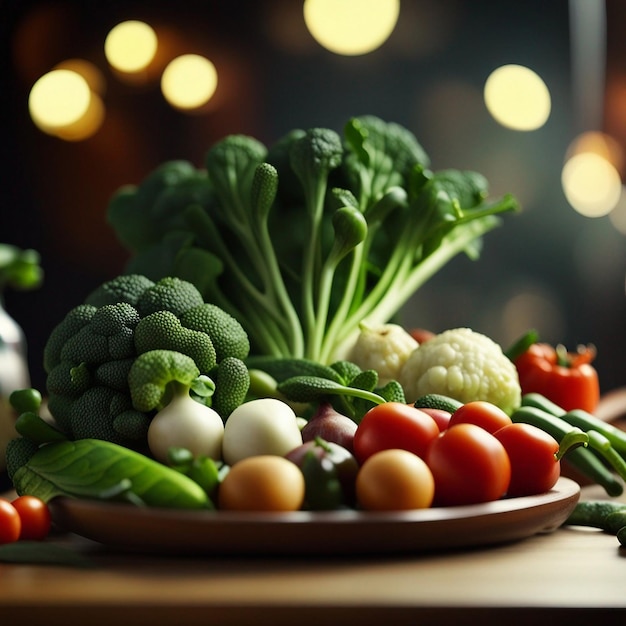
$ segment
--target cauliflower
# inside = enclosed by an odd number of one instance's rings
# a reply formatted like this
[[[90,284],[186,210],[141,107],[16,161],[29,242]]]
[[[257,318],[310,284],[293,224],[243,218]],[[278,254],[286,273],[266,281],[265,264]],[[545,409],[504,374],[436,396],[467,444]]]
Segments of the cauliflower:
[[[521,391],[517,371],[514,365],[503,353],[501,347],[485,335],[475,332],[468,328],[454,328],[438,334],[415,350],[406,361],[399,374],[398,381],[402,385],[408,401],[413,401],[423,395],[431,393],[443,394],[463,402],[478,400],[489,401],[509,413],[521,404]]]
[[[391,380],[397,380],[398,376],[403,365],[419,344],[403,327],[390,323],[371,326],[364,322],[360,323],[360,332],[348,358],[364,370],[373,369],[379,374],[379,385],[384,385]]]

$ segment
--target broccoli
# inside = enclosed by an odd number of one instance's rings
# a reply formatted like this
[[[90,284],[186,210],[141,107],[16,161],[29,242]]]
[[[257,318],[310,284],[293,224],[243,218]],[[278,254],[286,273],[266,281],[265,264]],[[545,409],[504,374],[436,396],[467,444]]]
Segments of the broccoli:
[[[476,400],[483,400],[493,403],[509,413],[520,406],[521,398],[521,390],[515,365],[504,354],[500,346],[487,336],[467,328],[453,328],[440,333],[422,344],[413,351],[401,368],[398,379],[404,390],[407,400],[412,401],[428,394],[437,394],[444,395],[464,403]]]
[[[135,187],[121,189],[108,208],[108,217],[120,240],[132,253],[125,271],[142,273],[154,280],[172,275],[195,284],[205,300],[234,317],[248,334],[251,355],[279,358],[304,358],[326,364],[344,358],[364,321],[374,326],[389,322],[425,282],[461,252],[478,259],[483,236],[501,224],[500,214],[519,208],[510,194],[490,203],[486,178],[475,172],[451,170],[431,171],[428,156],[409,129],[371,115],[351,118],[340,134],[330,128],[295,129],[267,147],[253,137],[231,134],[208,148],[203,171],[178,162],[163,165]]]
[[[178,351],[192,357],[201,371],[207,373],[216,365],[216,352],[210,336],[205,332],[198,330],[193,330],[183,327],[178,317],[169,310],[165,309],[153,313],[142,319],[137,326],[134,337],[136,350],[138,354],[159,348]]]
[[[180,318],[181,324],[186,328],[193,330],[205,332],[211,337],[218,363],[228,356],[244,359],[248,356],[250,346],[248,336],[239,321],[218,307],[212,304],[206,303],[188,310]]]
[[[157,407],[134,403],[130,379],[136,363],[146,354],[166,351],[191,362],[197,371],[196,377],[205,377],[214,386],[213,379],[220,380],[223,387],[216,396],[217,406],[228,412],[244,400],[249,386],[249,374],[243,360],[248,354],[249,339],[242,327],[230,316],[213,305],[207,305],[194,285],[177,277],[165,277],[155,282],[142,275],[124,274],[104,283],[89,294],[84,302],[72,308],[52,331],[44,349],[44,362],[49,409],[57,424],[72,439],[92,438],[101,439],[140,450],[147,449],[149,428]],[[219,359],[214,346],[219,346]],[[228,413],[220,413],[224,420]]]
[[[220,460],[224,427],[221,416],[208,405],[215,390],[215,384],[207,376],[202,376],[193,359],[179,352],[161,349],[145,352],[134,361],[128,379],[133,406],[139,411],[146,412],[157,410],[149,425],[147,436],[150,451],[157,460],[166,464],[170,448],[183,448],[190,451],[195,456],[207,456],[216,460]]]

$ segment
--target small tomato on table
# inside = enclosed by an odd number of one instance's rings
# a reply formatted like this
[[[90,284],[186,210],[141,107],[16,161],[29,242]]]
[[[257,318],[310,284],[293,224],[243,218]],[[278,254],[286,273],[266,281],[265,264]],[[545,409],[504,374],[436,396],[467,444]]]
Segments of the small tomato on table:
[[[535,343],[514,360],[518,373],[522,393],[539,393],[566,410],[582,409],[588,412],[594,412],[599,402],[600,392],[598,374],[592,363],[596,355],[595,347],[591,345],[578,347],[577,352],[570,352],[562,345],[554,347],[546,343]]]

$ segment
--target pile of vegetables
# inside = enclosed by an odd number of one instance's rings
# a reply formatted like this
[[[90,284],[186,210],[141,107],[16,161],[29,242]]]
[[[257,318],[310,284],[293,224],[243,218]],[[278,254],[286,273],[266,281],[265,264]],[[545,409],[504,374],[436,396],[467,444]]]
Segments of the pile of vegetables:
[[[209,150],[202,170],[182,161],[165,163],[138,185],[121,188],[109,204],[108,219],[131,254],[125,274],[101,285],[67,313],[51,333],[43,354],[50,421],[42,418],[40,392],[28,388],[12,394],[19,436],[7,446],[7,469],[18,494],[47,501],[58,496],[124,501],[138,505],[205,510],[274,511],[357,509],[391,511],[462,505],[543,493],[557,484],[563,459],[606,489],[608,496],[621,495],[626,474],[626,434],[593,418],[593,383],[587,405],[562,406],[536,385],[546,359],[552,368],[567,367],[573,372],[591,364],[589,354],[551,362],[552,354],[531,334],[507,353],[490,338],[464,327],[438,333],[410,332],[390,321],[417,289],[459,252],[478,258],[483,235],[500,224],[499,214],[518,208],[512,196],[488,202],[486,180],[476,172],[430,171],[427,155],[409,130],[368,115],[348,121],[342,137],[330,129],[295,130],[268,148],[249,136],[226,136]]]
[[[626,434],[579,409],[565,410],[538,392],[524,392],[515,376],[514,358],[484,336],[465,328],[451,329],[423,340],[398,359],[396,372],[413,371],[427,392],[414,399],[410,385],[379,377],[378,371],[344,359],[327,365],[308,359],[248,355],[245,331],[225,312],[199,324],[185,337],[190,310],[196,320],[207,305],[197,301],[199,293],[191,284],[171,276],[154,283],[141,275],[123,275],[104,284],[70,312],[53,331],[46,348],[52,424],[40,417],[41,395],[31,388],[12,393],[11,402],[20,415],[15,426],[20,436],[9,443],[6,465],[18,494],[36,497],[44,503],[57,496],[121,500],[139,505],[204,510],[274,511],[354,509],[387,511],[463,505],[544,493],[557,484],[563,459],[606,489],[608,496],[621,495],[626,477]],[[128,320],[128,306],[138,313],[129,330],[112,332],[111,313],[122,310]],[[112,371],[122,367],[126,382],[112,393],[100,371],[104,363]],[[120,419],[131,415],[133,424],[142,424],[140,439],[121,440]],[[237,361],[242,378],[219,378],[219,365],[228,358]],[[210,407],[222,383],[229,392],[229,409],[221,414]],[[378,342],[389,337],[393,347],[402,336],[397,327],[377,329]],[[109,404],[82,404],[82,395],[99,393],[116,399]],[[384,371],[389,363],[384,347],[366,338]],[[135,351],[121,359],[112,359],[112,349],[133,344]],[[415,354],[423,350],[425,367],[417,368]],[[215,356],[205,361],[207,346],[216,345]],[[488,377],[491,384],[475,385],[473,381]],[[353,354],[358,357],[361,341],[355,341]],[[93,323],[106,313],[107,325]],[[449,360],[454,351],[463,358]],[[534,343],[521,352],[534,350]]]

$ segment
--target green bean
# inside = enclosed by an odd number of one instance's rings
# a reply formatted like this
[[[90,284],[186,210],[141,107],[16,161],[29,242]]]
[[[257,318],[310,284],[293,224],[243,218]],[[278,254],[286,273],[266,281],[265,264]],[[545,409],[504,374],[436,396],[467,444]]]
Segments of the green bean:
[[[609,464],[622,479],[626,480],[626,461],[612,445],[608,438],[599,432],[590,429],[587,433],[589,440],[589,447],[599,453],[604,460]]]
[[[622,456],[626,455],[626,432],[600,419],[585,411],[577,409],[568,412],[561,416],[565,421],[586,431],[592,430],[602,434],[610,443],[613,448],[619,452]]]

